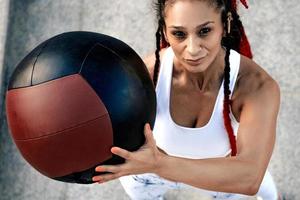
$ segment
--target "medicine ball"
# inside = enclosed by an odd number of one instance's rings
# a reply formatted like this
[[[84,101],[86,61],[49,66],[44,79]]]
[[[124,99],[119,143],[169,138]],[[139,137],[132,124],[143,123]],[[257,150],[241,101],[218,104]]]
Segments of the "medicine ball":
[[[17,66],[9,82],[6,99],[6,108],[9,128],[14,142],[25,159],[36,169],[41,173],[51,178],[65,182],[82,183],[92,183],[92,178],[95,174],[95,166],[102,164],[118,164],[125,161],[110,152],[111,147],[116,146],[132,151],[137,150],[145,141],[143,129],[146,122],[153,128],[156,111],[156,99],[154,87],[145,65],[142,60],[133,49],[123,42],[110,36],[91,32],[76,31],[61,34],[51,38],[40,44],[25,57]]]

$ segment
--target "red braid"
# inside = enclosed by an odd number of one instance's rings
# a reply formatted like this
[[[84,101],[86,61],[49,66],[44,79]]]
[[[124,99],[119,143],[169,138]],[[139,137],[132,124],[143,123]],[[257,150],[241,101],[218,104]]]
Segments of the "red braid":
[[[225,59],[224,78],[224,91],[223,110],[223,114],[224,124],[226,131],[228,135],[229,140],[231,149],[231,156],[236,156],[237,152],[237,149],[236,140],[232,126],[230,116],[229,118],[230,111],[231,101],[229,96],[231,92],[229,87],[230,79],[230,64],[229,60],[230,54],[230,48],[227,48],[226,50]]]
[[[230,49],[227,49],[225,58],[224,89],[223,113],[224,123],[226,131],[228,135],[229,140],[231,149],[231,156],[236,156],[237,152],[236,137],[235,137],[233,128],[231,122],[230,113],[231,101],[229,98],[229,96],[231,92],[229,88],[230,76],[230,65],[229,61]],[[240,25],[238,27],[241,34],[241,36],[238,49],[239,53],[246,56],[250,58],[252,58],[252,54],[250,46],[243,27],[242,23],[240,21]],[[235,0],[231,0],[229,4],[229,12],[231,15],[230,11],[238,12],[237,11],[237,1]],[[243,5],[247,8],[248,8],[248,6],[246,0],[240,0]],[[228,22],[227,26],[230,27],[230,22],[232,19],[229,18],[229,22]],[[229,31],[228,34],[230,34],[230,29],[229,27]],[[228,17],[231,16],[230,14]]]
[[[233,10],[237,10],[237,4],[236,0],[231,0],[231,7]]]
[[[235,10],[237,10],[237,1],[235,0],[231,0],[231,7]],[[248,9],[248,5],[246,0],[240,0],[240,1],[243,5],[244,7]]]
[[[242,35],[240,43],[239,50],[242,55],[247,56],[247,57],[252,59],[253,57],[250,45],[246,35],[243,27],[241,27],[240,30]]]
[[[230,110],[229,110],[231,102],[231,101],[225,98],[224,101],[223,106],[223,110],[224,124],[228,135],[231,148],[231,156],[236,156],[237,152],[236,138],[235,137],[233,129],[231,124],[231,120],[229,116]]]
[[[244,7],[248,9],[248,6],[246,0],[240,0],[241,2],[244,6]]]
[[[253,56],[249,42],[244,30],[243,26],[241,26],[240,25],[239,30],[241,34],[241,39],[239,49],[239,53],[252,59],[253,57]],[[236,11],[237,11],[237,0],[231,0],[231,8]],[[244,7],[248,9],[248,5],[246,0],[240,0],[240,1],[244,6]]]

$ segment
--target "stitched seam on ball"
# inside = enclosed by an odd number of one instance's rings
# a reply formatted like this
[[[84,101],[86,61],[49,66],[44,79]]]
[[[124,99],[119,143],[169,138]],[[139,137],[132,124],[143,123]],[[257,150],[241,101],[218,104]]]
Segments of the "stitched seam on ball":
[[[81,74],[82,69],[85,62],[87,58],[91,52],[98,44],[99,43],[97,43],[93,45],[88,51],[83,60],[81,64],[80,69],[78,73],[79,74]]]
[[[114,54],[115,56],[119,58],[122,62],[126,62],[127,65],[128,63],[118,54],[112,49],[109,48],[100,43],[96,43],[93,47],[91,47],[85,57],[81,65],[80,69],[79,74],[81,74],[82,69],[85,62],[87,58],[94,48],[99,45],[100,46]]]
[[[43,51],[47,46],[50,42],[50,41],[54,39],[52,38],[47,41],[49,42],[46,42],[40,50],[40,51],[36,57],[35,61],[34,62],[32,70],[31,75],[30,85],[32,86],[33,82],[33,76],[35,68],[36,63],[39,57],[43,52]]]
[[[89,120],[79,124],[75,126],[70,127],[56,132],[47,134],[47,135],[40,136],[35,138],[19,139],[15,139],[15,141],[24,141],[35,140],[47,137],[51,137],[66,131],[69,130],[70,130],[86,125],[95,121],[99,119],[103,118],[107,116],[107,114],[103,115],[92,120]]]

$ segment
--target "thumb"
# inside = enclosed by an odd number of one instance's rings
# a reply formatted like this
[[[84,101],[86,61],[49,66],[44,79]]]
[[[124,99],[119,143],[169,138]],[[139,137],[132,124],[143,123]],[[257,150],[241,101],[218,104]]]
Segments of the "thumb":
[[[146,123],[144,127],[144,133],[146,140],[146,144],[148,144],[152,146],[155,145],[156,147],[156,142],[153,136],[152,130],[151,129],[149,123]]]

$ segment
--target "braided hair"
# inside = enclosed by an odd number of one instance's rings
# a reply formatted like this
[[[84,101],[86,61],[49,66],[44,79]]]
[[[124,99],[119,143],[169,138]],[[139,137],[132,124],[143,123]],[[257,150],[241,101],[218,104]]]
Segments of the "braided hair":
[[[231,123],[230,113],[230,109],[231,103],[230,96],[231,92],[229,88],[230,78],[230,64],[229,60],[230,54],[230,49],[232,49],[247,57],[252,58],[251,48],[248,41],[241,21],[237,12],[237,4],[236,0],[213,0],[209,2],[221,11],[221,16],[224,27],[226,34],[222,39],[222,44],[226,49],[225,59],[224,78],[224,90],[223,111],[223,115],[224,123],[228,136],[230,144],[231,150],[231,156],[236,156],[237,152],[236,141]],[[158,27],[156,33],[156,46],[155,57],[156,57],[154,69],[153,80],[155,86],[157,85],[158,73],[159,75],[160,60],[159,53],[161,49],[169,46],[169,45],[164,36],[163,30],[165,26],[164,14],[166,3],[174,3],[176,0],[158,0],[155,5],[157,15],[158,23]],[[248,8],[246,0],[240,0],[243,5]]]

